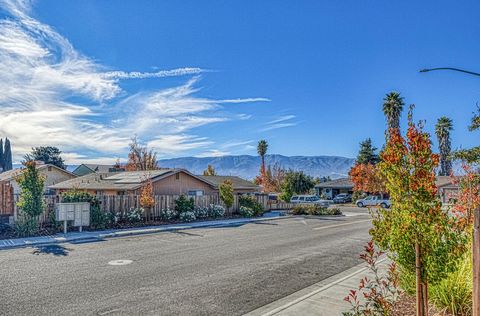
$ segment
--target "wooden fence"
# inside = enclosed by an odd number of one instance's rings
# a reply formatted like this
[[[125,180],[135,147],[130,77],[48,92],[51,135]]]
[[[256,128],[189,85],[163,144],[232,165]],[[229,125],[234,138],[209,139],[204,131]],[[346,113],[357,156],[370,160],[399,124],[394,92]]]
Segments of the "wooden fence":
[[[99,199],[102,211],[106,213],[115,213],[121,216],[125,216],[130,209],[140,207],[140,195],[100,195],[96,197]],[[154,195],[155,205],[145,216],[147,220],[155,219],[159,218],[162,210],[168,208],[173,209],[175,206],[175,200],[179,198],[179,195]],[[284,210],[292,208],[292,204],[276,201],[269,200],[268,195],[264,194],[254,196],[259,203],[262,204],[266,211],[273,210]],[[46,195],[45,200],[46,210],[38,219],[40,223],[47,222],[53,214],[55,208],[55,204],[61,202],[61,196],[57,195]],[[212,204],[218,204],[224,206],[218,195],[206,195],[202,196],[197,196],[193,197],[195,206],[200,207],[207,207]],[[226,215],[232,215],[239,212],[239,196],[234,194],[234,202],[232,207],[226,211]],[[13,199],[15,206],[18,201],[19,196],[15,195]],[[17,216],[17,210],[15,210],[15,216]]]

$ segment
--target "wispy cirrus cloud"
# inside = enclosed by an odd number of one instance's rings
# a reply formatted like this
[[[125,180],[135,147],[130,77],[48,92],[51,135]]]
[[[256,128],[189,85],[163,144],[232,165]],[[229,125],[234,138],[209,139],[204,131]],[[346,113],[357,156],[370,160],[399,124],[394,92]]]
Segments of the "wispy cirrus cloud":
[[[67,163],[76,163],[83,159],[98,159],[111,161],[111,157],[125,155],[129,139],[135,134],[165,155],[196,149],[204,149],[215,141],[189,132],[194,128],[235,119],[242,119],[240,115],[234,116],[224,110],[225,105],[269,101],[265,98],[253,98],[216,100],[197,96],[199,75],[207,70],[189,67],[151,72],[137,72],[113,71],[77,51],[70,42],[51,27],[31,17],[31,1],[0,0],[0,6],[8,15],[0,21],[0,116],[0,136],[11,138],[15,157],[18,161],[33,146],[51,145],[60,147],[66,153]],[[154,91],[127,92],[120,87],[122,80],[172,77],[195,75],[183,85]],[[91,155],[87,158],[82,152],[87,152]]]
[[[297,117],[294,115],[285,115],[278,117],[266,123],[264,127],[259,130],[262,131],[267,131],[284,128],[289,127],[296,126],[297,124],[298,123],[293,120]]]
[[[154,72],[139,72],[135,71],[131,72],[119,71],[112,71],[104,73],[102,77],[109,79],[138,79],[157,78],[161,78],[177,76],[192,75],[197,75],[203,72],[206,72],[206,70],[199,68],[184,67],[186,68],[180,68],[169,70],[162,70]]]

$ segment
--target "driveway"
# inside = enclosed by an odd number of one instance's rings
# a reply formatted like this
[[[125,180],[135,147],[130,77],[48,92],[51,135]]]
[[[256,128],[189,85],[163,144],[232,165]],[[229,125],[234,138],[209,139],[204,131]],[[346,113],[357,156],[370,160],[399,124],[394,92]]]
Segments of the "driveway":
[[[368,230],[371,225],[369,217],[363,214],[338,218],[308,218],[298,217],[244,225],[231,228],[208,228],[113,239],[94,243],[52,245],[42,247],[5,250],[0,252],[1,277],[0,306],[2,315],[130,315],[134,314],[151,315],[241,315],[356,265],[364,243],[369,240]]]

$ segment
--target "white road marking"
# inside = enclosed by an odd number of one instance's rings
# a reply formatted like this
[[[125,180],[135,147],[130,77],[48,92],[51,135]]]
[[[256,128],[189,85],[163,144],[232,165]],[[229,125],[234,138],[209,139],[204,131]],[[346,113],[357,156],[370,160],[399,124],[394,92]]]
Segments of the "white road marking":
[[[113,260],[108,262],[109,265],[118,266],[131,264],[134,261],[125,259],[121,259],[119,260]]]
[[[344,223],[340,224],[332,225],[317,227],[313,228],[313,230],[320,230],[324,229],[333,228],[337,227],[350,225],[363,222],[368,222],[372,220],[370,219],[366,220],[364,220],[352,222]]]

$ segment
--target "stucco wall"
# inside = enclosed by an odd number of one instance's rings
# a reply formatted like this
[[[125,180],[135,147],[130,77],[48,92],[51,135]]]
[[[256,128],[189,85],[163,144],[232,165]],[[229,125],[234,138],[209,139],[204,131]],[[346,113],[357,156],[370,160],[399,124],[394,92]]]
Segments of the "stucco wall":
[[[45,177],[44,188],[44,192],[48,192],[48,186],[50,186],[70,179],[75,178],[75,175],[65,172],[62,171],[54,167],[47,167],[39,169],[40,176],[41,175]],[[20,193],[20,189],[17,182],[15,180],[11,180],[11,182],[10,182],[14,189],[14,194],[18,194]]]

